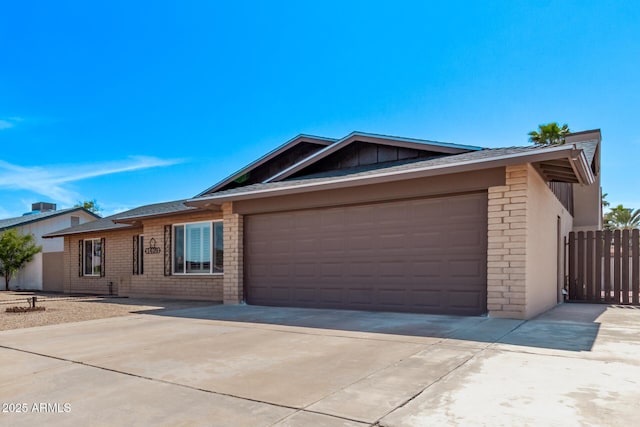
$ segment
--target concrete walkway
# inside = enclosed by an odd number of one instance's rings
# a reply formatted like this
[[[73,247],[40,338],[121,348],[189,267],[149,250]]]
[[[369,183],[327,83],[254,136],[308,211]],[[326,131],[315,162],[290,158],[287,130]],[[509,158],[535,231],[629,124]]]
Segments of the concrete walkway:
[[[240,306],[212,306],[167,312],[157,315],[148,314],[0,332],[0,425],[25,426],[127,425],[234,426],[304,426],[559,425],[619,425],[633,422],[640,399],[640,309],[589,305],[563,305],[530,322],[502,319]]]

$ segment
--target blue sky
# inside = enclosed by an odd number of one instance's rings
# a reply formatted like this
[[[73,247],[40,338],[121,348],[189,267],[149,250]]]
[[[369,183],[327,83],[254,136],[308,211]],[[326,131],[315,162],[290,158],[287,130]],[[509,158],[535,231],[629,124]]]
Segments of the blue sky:
[[[353,130],[492,147],[528,144],[527,132],[548,121],[567,122],[572,130],[603,129],[603,188],[612,203],[640,209],[638,162],[640,158],[640,9],[634,1],[410,1],[235,2],[159,1],[100,2],[62,1],[3,2],[0,18],[0,217],[16,216],[30,209],[31,202],[52,201],[65,208],[80,200],[96,198],[105,215],[144,204],[190,197],[301,132],[340,138]]]

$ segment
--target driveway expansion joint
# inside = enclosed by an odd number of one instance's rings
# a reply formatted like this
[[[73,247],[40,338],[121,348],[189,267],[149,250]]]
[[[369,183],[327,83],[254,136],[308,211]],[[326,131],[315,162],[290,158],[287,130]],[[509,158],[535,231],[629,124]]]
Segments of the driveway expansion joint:
[[[6,346],[0,344],[0,348],[24,353],[61,361],[68,363],[110,372],[149,381],[188,389],[201,392],[248,401],[256,403],[288,409],[294,412],[285,416],[272,425],[274,425],[295,414],[301,412],[307,412],[360,423],[369,424],[367,421],[359,420],[322,412],[318,411],[308,410],[292,406],[245,397],[228,393],[219,392],[160,379],[118,370],[104,367],[84,362],[41,353],[33,351]]]
[[[21,349],[3,345],[0,345],[0,348],[2,348],[53,359],[73,364],[128,376],[149,381],[156,382],[189,389],[212,394],[240,399],[284,408],[294,410],[299,410],[300,408],[286,405],[263,401],[255,399],[215,391],[187,385],[160,379],[127,372],[95,365],[88,363],[60,357],[56,356],[48,355],[37,352]]]
[[[389,415],[394,412],[404,407],[434,385],[436,384],[453,373],[473,359],[479,354],[487,350],[484,348],[476,351],[468,358],[463,361],[452,369],[437,378],[400,404],[391,410],[387,412],[380,417],[376,420],[375,425],[379,425],[383,427],[382,420]]]

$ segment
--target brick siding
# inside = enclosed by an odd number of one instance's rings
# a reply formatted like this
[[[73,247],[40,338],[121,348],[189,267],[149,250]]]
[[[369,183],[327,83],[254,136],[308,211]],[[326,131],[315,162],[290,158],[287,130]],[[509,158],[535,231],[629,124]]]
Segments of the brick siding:
[[[65,266],[64,289],[66,293],[109,294],[109,284],[111,284],[113,294],[117,295],[120,289],[127,286],[132,274],[132,235],[140,232],[135,233],[129,230],[100,232],[69,236],[65,236]],[[105,256],[104,277],[96,276],[80,276],[78,270],[82,268],[79,262],[79,241],[87,239],[99,239],[105,237]]]
[[[488,296],[487,300],[489,315],[497,317],[526,318],[526,250],[528,206],[527,201],[527,189],[529,173],[527,165],[507,166],[505,185],[488,188],[488,243],[487,266]]]
[[[225,273],[224,278],[224,297],[223,299],[225,304],[236,304],[243,301],[243,289],[244,285],[243,264],[243,259],[244,251],[243,244],[244,238],[243,234],[244,228],[243,216],[233,212],[233,207],[231,203],[224,203],[222,207],[224,222],[224,269]]]
[[[164,226],[180,223],[221,220],[222,212],[198,212],[154,219],[144,221],[142,227],[124,230],[86,233],[78,236],[65,236],[65,265],[64,290],[69,293],[109,294],[109,283],[113,283],[113,292],[121,296],[144,296],[219,301],[223,301],[223,289],[224,275],[164,275]],[[86,277],[78,275],[78,240],[90,238],[105,238],[105,277]],[[133,275],[133,235],[144,234],[146,248],[151,238],[155,239],[157,247],[162,248],[159,254],[144,254],[144,274]],[[225,246],[224,262],[227,267],[227,255]],[[227,240],[225,228],[224,240]]]

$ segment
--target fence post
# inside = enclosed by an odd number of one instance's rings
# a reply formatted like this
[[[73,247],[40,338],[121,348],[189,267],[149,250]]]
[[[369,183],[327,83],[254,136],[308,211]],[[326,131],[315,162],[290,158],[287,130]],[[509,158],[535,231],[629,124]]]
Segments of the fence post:
[[[603,301],[606,295],[603,295],[602,279],[603,269],[603,250],[604,244],[602,231],[598,229],[595,233],[595,287],[595,300],[599,302]]]
[[[629,261],[630,237],[630,233],[628,229],[622,230],[622,280],[621,285],[622,298],[621,302],[624,304],[629,304],[629,293],[630,265]]]
[[[579,230],[578,235],[577,272],[576,299],[581,301],[585,300],[585,270],[586,272],[585,263],[586,254],[585,251],[585,233]]]
[[[585,283],[586,290],[585,295],[585,300],[593,301],[595,297],[594,284],[594,274],[593,274],[595,265],[594,258],[594,232],[589,230],[586,234],[586,249],[585,266],[586,270]]]
[[[640,234],[640,230],[634,229],[632,232],[632,243],[631,247],[632,261],[632,274],[631,283],[632,293],[632,303],[636,305],[640,304]]]
[[[604,234],[604,258],[603,262],[604,266],[604,281],[605,297],[605,301],[609,302],[612,301],[611,261],[612,239],[612,232],[609,230],[605,230],[603,234]]]
[[[568,251],[568,273],[569,271],[568,280],[568,291],[570,300],[576,299],[576,276],[575,247],[576,241],[575,237],[575,232],[569,232]]]
[[[621,230],[614,230],[613,234],[614,246],[614,303],[619,304],[621,300],[621,235]]]

